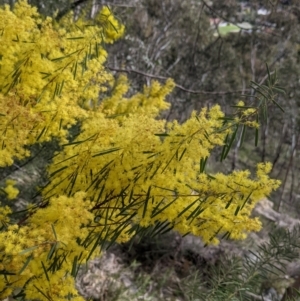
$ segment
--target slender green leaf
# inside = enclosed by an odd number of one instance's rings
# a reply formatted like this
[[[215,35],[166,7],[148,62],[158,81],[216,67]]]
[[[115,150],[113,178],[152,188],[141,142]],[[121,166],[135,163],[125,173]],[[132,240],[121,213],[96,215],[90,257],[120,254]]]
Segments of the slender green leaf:
[[[36,139],[36,141],[40,141],[39,140],[42,136],[44,133],[46,129],[46,127],[44,127]]]
[[[274,90],[280,93],[286,94],[286,90],[284,88],[280,87],[273,87],[273,91]]]
[[[38,72],[43,75],[45,75],[41,78],[44,79],[52,75],[51,73],[42,72]]]
[[[117,147],[113,148],[99,152],[96,154],[92,155],[92,157],[96,157],[100,156],[114,152],[115,152],[121,149],[120,147]]]
[[[48,296],[39,288],[34,284],[33,285],[37,290],[39,292],[49,301],[52,301],[52,299]]]
[[[242,131],[241,135],[240,146],[242,146],[245,138],[246,128],[247,128],[245,124],[242,126]]]
[[[167,221],[165,222],[159,222],[158,221],[157,226],[153,227],[153,229],[149,234],[148,232],[147,237],[151,237],[152,238],[158,235],[162,235],[172,230],[174,226],[169,222]]]
[[[148,204],[150,197],[151,187],[152,189],[151,185],[150,185],[147,192],[144,202],[144,207],[142,217],[144,218],[146,215],[147,210],[148,206]]]
[[[96,202],[97,205],[100,200],[104,191],[105,187],[105,183],[104,183],[101,188],[98,195]]]
[[[231,233],[232,232],[228,231],[221,237],[221,240],[226,239],[224,240],[228,240],[230,237]]]
[[[263,267],[264,271],[266,271],[276,276],[278,276],[278,273],[270,268],[269,268],[265,266],[264,265],[264,269]],[[292,300],[294,300],[293,298]]]
[[[95,228],[93,228],[88,234],[84,241],[79,243],[79,245],[84,246],[82,247],[87,248],[93,241],[93,240],[92,236],[96,236],[94,235],[94,231],[97,229]]]
[[[236,210],[235,211],[234,215],[237,216],[240,210],[240,206],[237,206]]]
[[[254,252],[250,249],[248,249],[248,252],[252,254],[250,255],[253,255],[256,259],[257,257],[258,261],[263,261],[263,258],[261,257],[259,252]],[[257,247],[260,248],[260,246]]]
[[[278,102],[276,102],[273,98],[272,101],[283,113],[285,112],[283,108],[280,106]]]
[[[269,265],[275,269],[279,271],[281,272],[279,273],[282,273],[283,276],[286,272],[286,270],[284,269],[282,269],[276,265],[271,262],[268,262],[268,266]]]
[[[258,83],[254,81],[250,81],[252,85],[253,85],[257,87],[261,86],[258,84],[260,83]]]
[[[176,155],[177,152],[180,146],[179,146],[175,153],[174,153],[166,164],[162,171],[161,170],[161,174],[165,171]]]
[[[206,165],[208,158],[209,157],[204,157],[206,158],[201,158],[200,163],[200,173],[204,173]]]
[[[209,142],[211,143],[209,136],[209,135],[205,129],[204,130],[204,136],[208,141]]]
[[[57,242],[57,235],[53,224],[51,224],[52,229],[54,236]]]
[[[62,60],[66,58],[71,56],[72,55],[81,51],[81,49],[79,50],[77,50],[67,55],[52,59],[50,60],[53,61],[57,61]]]
[[[234,117],[224,116],[225,117],[220,117],[218,118],[219,120],[223,120],[227,122],[228,121],[233,121],[236,119]]]
[[[92,46],[90,42],[89,46],[89,50],[88,55],[89,61],[92,57]]]
[[[68,253],[64,252],[66,253],[61,254],[61,256],[59,256],[58,261],[54,264],[56,265],[56,269],[52,272],[55,272],[55,270],[61,269],[63,264],[65,263],[63,262],[67,263],[67,257]]]
[[[38,248],[40,246],[34,246],[29,248],[28,248],[18,253],[19,255],[23,255],[24,254],[32,251]]]
[[[52,256],[54,253],[56,249],[57,245],[57,243],[54,243],[51,248],[47,256],[47,260],[49,260],[53,257]]]
[[[72,276],[75,277],[77,273],[78,268],[77,266],[78,256],[75,256],[73,261],[71,273]]]
[[[78,156],[78,154],[74,155],[61,161],[54,164],[54,165],[58,165],[67,161],[73,158]],[[56,171],[52,173],[51,172],[51,176],[53,173],[56,173]],[[69,166],[65,166],[66,168]]]
[[[227,144],[223,144],[225,145],[223,146],[221,155],[220,159],[221,163],[224,159],[225,154],[227,151],[228,145]]]
[[[56,95],[57,96],[59,90],[60,84],[58,83],[55,84],[55,89],[53,95],[53,99]]]
[[[154,208],[152,212],[151,218],[153,218],[162,212],[167,208],[173,204],[178,198],[174,198],[174,199],[163,207],[161,209],[157,210],[158,208],[161,203],[160,201],[159,205]]]
[[[106,249],[108,249],[115,243],[117,239],[124,231],[128,226],[131,223],[132,219],[136,214],[137,213],[133,213],[133,214],[129,216],[127,220],[122,222],[115,230],[114,228],[114,234],[111,239],[109,243],[106,247]]]
[[[150,177],[150,180],[153,179],[153,178],[161,166],[160,164],[157,164],[156,168]]]
[[[78,175],[78,172],[74,172],[74,174],[72,176],[71,180],[69,184],[71,185],[70,188],[68,195],[69,198],[72,194],[73,190],[73,189],[75,185]],[[67,189],[69,186],[68,184],[68,186]]]
[[[228,209],[231,204],[233,200],[233,196],[226,205],[225,208],[226,209]]]
[[[17,34],[16,35],[16,39],[11,41],[18,42],[19,42],[19,38]]]
[[[98,44],[99,43],[95,42],[95,52],[97,59],[99,57],[99,53]]]
[[[206,175],[212,180],[215,180],[216,178],[209,174]]]
[[[62,92],[64,84],[65,81],[63,79],[62,81],[59,88],[58,95],[60,96]]]
[[[227,156],[229,152],[236,137],[237,132],[239,127],[238,126],[237,124],[235,131],[232,134],[231,139],[228,145],[225,153],[223,157],[223,160],[226,159]]]
[[[80,35],[79,37],[75,37],[65,38],[68,40],[75,40],[84,39],[83,35],[82,38]]]
[[[72,145],[76,145],[81,144],[85,142],[93,139],[97,134],[95,134],[91,136],[86,139],[78,141],[76,141],[61,145],[63,146],[63,147]],[[63,162],[65,161],[60,161]],[[72,158],[71,156],[70,158]]]
[[[147,160],[148,159],[158,156],[161,152],[153,152],[153,154],[149,156],[147,156]]]
[[[62,117],[60,120],[59,126],[59,130],[61,130],[63,121]]]
[[[105,227],[103,227],[100,233],[99,233],[97,238],[96,238],[95,242],[88,255],[86,261],[88,261],[95,250],[98,245],[99,247],[100,242],[102,238],[102,235],[105,229]],[[106,229],[107,231],[110,229]]]
[[[183,157],[187,149],[188,148],[184,148],[183,153],[182,151],[180,158],[179,156],[178,162],[179,160],[180,162]]]
[[[260,95],[264,97],[262,98],[268,99],[268,96],[270,96],[264,93],[260,90],[256,89],[256,93],[260,94]]]
[[[201,208],[200,204],[198,207],[197,205],[197,208],[191,213],[190,214],[186,219],[187,220],[192,219],[190,223],[192,223],[192,221],[202,213],[206,208]]]
[[[177,193],[176,189],[171,189],[159,186],[155,185],[152,185],[155,187],[163,190],[172,192],[175,196]]]
[[[60,57],[56,57],[58,58],[51,59],[51,61],[59,61],[64,59],[68,57],[66,56],[62,56]]]
[[[23,266],[19,272],[18,274],[21,275],[21,274],[26,268],[30,262],[33,258],[33,255],[29,255],[31,256],[28,256]]]
[[[0,275],[4,275],[5,277],[8,276],[12,275],[16,275],[16,273],[9,272],[5,270],[0,270]]]
[[[50,282],[50,281],[47,270],[43,262],[44,261],[41,261],[42,267],[44,271],[47,281]]]
[[[268,64],[266,62],[266,67],[269,80],[271,78],[271,74],[269,70]]]
[[[153,135],[161,137],[166,137],[171,136],[169,134],[165,133],[158,133]]]
[[[179,218],[181,216],[193,206],[201,199],[199,198],[198,197],[195,201],[190,204],[183,210],[178,214],[177,218]]]
[[[62,167],[57,170],[53,172],[49,175],[49,178],[51,178],[55,175],[68,167],[69,166],[64,166]]]
[[[73,74],[73,78],[75,81],[76,77],[78,64],[77,61],[74,63]]]
[[[218,235],[222,228],[222,225],[215,233],[215,234],[210,237],[209,241],[211,241]]]
[[[267,104],[268,103],[264,103],[262,106],[263,117],[265,121],[268,119]]]
[[[253,192],[254,191],[251,191],[245,200],[242,206],[241,205],[241,210],[242,210],[247,202],[250,198]]]
[[[82,63],[82,74],[88,69],[87,65],[88,59],[88,53],[86,52],[85,56]]]

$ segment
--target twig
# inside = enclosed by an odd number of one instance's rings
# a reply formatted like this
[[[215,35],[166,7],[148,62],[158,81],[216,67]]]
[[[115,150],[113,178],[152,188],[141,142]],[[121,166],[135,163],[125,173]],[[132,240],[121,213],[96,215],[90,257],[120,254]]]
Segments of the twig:
[[[202,4],[199,14],[197,28],[197,32],[196,37],[193,44],[193,49],[192,54],[193,52],[192,58],[193,56],[193,62],[194,66],[196,65],[195,62],[196,50],[195,52],[196,48],[196,45],[198,41],[200,34],[200,24],[202,13],[204,6],[204,4]]]
[[[78,0],[72,3],[62,10],[58,12],[57,16],[56,17],[56,21],[58,21],[66,15],[70,10],[74,10],[75,9],[80,5],[88,1],[89,0]]]
[[[176,83],[175,82],[175,86],[179,89],[188,93],[195,94],[215,95],[220,95],[235,94],[242,93],[244,90],[224,91],[214,92],[199,90],[191,90],[184,87]],[[145,73],[144,72],[132,69],[128,69],[116,68],[110,66],[106,66],[109,70],[117,72],[121,72],[128,73],[128,74],[133,73],[145,76],[146,77],[157,79],[166,80],[169,78],[167,77],[161,76]],[[249,90],[245,90],[247,91],[249,91]]]

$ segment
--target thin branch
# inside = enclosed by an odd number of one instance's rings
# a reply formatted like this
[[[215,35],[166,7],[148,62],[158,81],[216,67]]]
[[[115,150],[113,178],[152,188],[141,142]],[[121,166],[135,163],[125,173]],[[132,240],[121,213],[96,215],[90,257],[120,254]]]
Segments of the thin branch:
[[[17,170],[23,170],[22,167],[23,167],[32,161],[38,156],[39,156],[41,152],[45,149],[45,146],[42,146],[40,150],[33,156],[28,159],[28,160],[21,164],[20,165],[14,164],[13,165],[15,168],[12,170],[2,178],[0,179],[1,181],[7,178],[11,175]],[[41,175],[39,171],[37,172]]]
[[[69,5],[65,8],[58,12],[56,19],[58,21],[63,17],[70,11],[75,9],[82,4],[89,1],[90,0],[77,0]],[[106,5],[118,7],[127,8],[137,8],[141,7],[141,6],[126,4],[116,4],[108,2],[105,2],[101,4],[104,5]]]
[[[196,45],[198,42],[198,41],[200,34],[200,24],[202,13],[204,6],[204,4],[202,4],[199,14],[197,28],[197,32],[195,40],[194,39],[192,54],[193,52],[192,58],[193,56],[193,62],[194,66],[196,66],[195,62],[196,50]]]
[[[135,4],[136,5],[125,4],[121,4],[106,2],[105,2],[102,4],[116,7],[129,8],[141,8],[144,6],[138,6]]]
[[[203,0],[203,6],[207,7],[211,13],[215,15],[224,21],[228,23],[234,24],[236,26],[240,29],[243,30],[247,30],[247,31],[250,29],[246,28],[245,28],[237,23],[231,21],[225,17],[220,14],[209,5]]]
[[[275,59],[269,66],[269,69],[272,69],[274,66],[280,59],[285,57],[288,53],[286,50],[286,49],[276,58]],[[268,77],[268,74],[266,74],[261,80],[259,83],[261,86]],[[275,71],[271,72],[271,74],[275,73],[273,72]]]
[[[293,160],[295,155],[298,144],[299,144],[300,137],[299,135],[295,145],[292,145],[291,148],[292,149],[291,152],[289,163],[287,168],[286,171],[284,179],[282,182],[282,190],[280,199],[276,209],[277,212],[280,212],[281,206],[283,199],[287,182],[288,175],[291,168],[293,164]]]
[[[199,90],[191,90],[180,85],[176,83],[175,84],[176,88],[188,93],[195,94],[215,95],[220,95],[235,94],[242,93],[244,90],[224,91],[214,92]],[[166,80],[169,78],[167,77],[161,76],[145,73],[144,72],[132,69],[128,69],[116,68],[110,66],[106,66],[109,70],[117,72],[121,72],[128,73],[128,74],[133,73],[145,76],[146,77],[156,79]],[[249,90],[245,90],[247,91],[249,91]]]
[[[59,12],[58,13],[56,17],[56,21],[58,21],[63,17],[70,11],[75,9],[80,5],[88,1],[89,0],[78,0],[74,2],[69,5],[64,9]]]

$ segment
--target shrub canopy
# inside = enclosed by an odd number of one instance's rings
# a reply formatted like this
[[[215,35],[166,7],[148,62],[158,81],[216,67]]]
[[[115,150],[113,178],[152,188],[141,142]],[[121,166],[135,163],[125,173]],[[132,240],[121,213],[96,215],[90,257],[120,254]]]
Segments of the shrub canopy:
[[[53,19],[40,16],[35,8],[28,5],[26,1],[19,1],[12,12],[7,5],[0,9],[0,132],[0,166],[4,168],[13,164],[14,160],[30,156],[29,145],[51,141],[58,141],[61,147],[48,167],[48,184],[40,190],[42,201],[30,204],[25,218],[16,223],[11,220],[11,207],[0,206],[0,219],[3,226],[0,233],[0,296],[2,300],[16,289],[22,287],[27,299],[58,300],[70,297],[82,299],[75,290],[74,279],[80,265],[100,253],[99,246],[109,242],[126,242],[135,234],[156,235],[172,228],[183,234],[191,233],[202,237],[206,243],[217,243],[221,235],[236,239],[244,239],[248,231],[258,231],[261,225],[258,219],[249,216],[257,201],[266,196],[279,186],[279,182],[268,177],[271,167],[269,163],[258,164],[256,176],[251,177],[249,171],[236,171],[227,175],[219,173],[212,175],[205,171],[205,164],[212,150],[218,146],[223,146],[223,158],[227,154],[238,129],[247,126],[258,127],[257,122],[251,121],[257,109],[245,107],[240,101],[235,117],[227,120],[218,105],[195,113],[183,124],[158,119],[159,113],[170,105],[164,100],[174,86],[171,79],[162,84],[155,81],[141,92],[130,96],[130,84],[125,76],[114,77],[104,66],[107,55],[105,44],[113,42],[122,36],[125,28],[113,16],[108,7],[104,7],[93,21],[79,18],[75,21],[72,15],[66,16],[57,24]],[[9,181],[3,190],[9,198],[17,197],[14,182]],[[76,124],[80,126],[80,133],[75,137],[70,134],[70,128]]]

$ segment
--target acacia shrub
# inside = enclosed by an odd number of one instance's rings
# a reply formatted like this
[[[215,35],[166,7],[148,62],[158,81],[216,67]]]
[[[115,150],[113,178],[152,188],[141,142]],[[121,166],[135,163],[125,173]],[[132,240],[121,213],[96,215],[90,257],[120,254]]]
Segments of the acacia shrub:
[[[128,241],[131,237],[146,230],[150,236],[173,228],[183,234],[191,233],[202,237],[206,243],[218,243],[221,234],[234,239],[243,239],[249,231],[258,231],[261,226],[260,220],[249,215],[258,200],[270,194],[279,185],[278,181],[269,178],[271,163],[258,163],[256,176],[251,177],[250,171],[236,171],[227,175],[220,173],[212,175],[205,171],[205,165],[211,151],[218,146],[223,146],[223,158],[227,155],[237,130],[241,127],[259,127],[253,119],[258,109],[245,107],[242,101],[238,103],[235,118],[226,118],[218,105],[195,113],[183,124],[158,119],[158,114],[169,106],[165,99],[175,85],[170,79],[163,84],[154,81],[142,91],[130,97],[126,97],[130,84],[125,76],[114,77],[104,66],[107,54],[104,46],[123,36],[124,28],[114,17],[108,7],[104,7],[93,21],[79,18],[75,21],[71,15],[66,16],[58,23],[49,17],[44,18],[25,1],[19,1],[11,12],[8,6],[0,8],[0,55],[0,101],[1,105],[0,120],[0,166],[4,168],[13,164],[14,160],[31,156],[28,146],[54,140],[58,141],[61,147],[48,167],[48,184],[40,190],[42,201],[28,205],[25,218],[13,223],[11,207],[0,206],[0,218],[2,225],[0,236],[0,298],[6,298],[18,287],[27,299],[59,300],[71,297],[82,301],[75,288],[74,281],[80,265],[99,254],[104,243]],[[8,181],[4,191],[9,198],[16,198],[15,182]],[[80,133],[71,142],[68,130],[75,124],[80,124]]]

